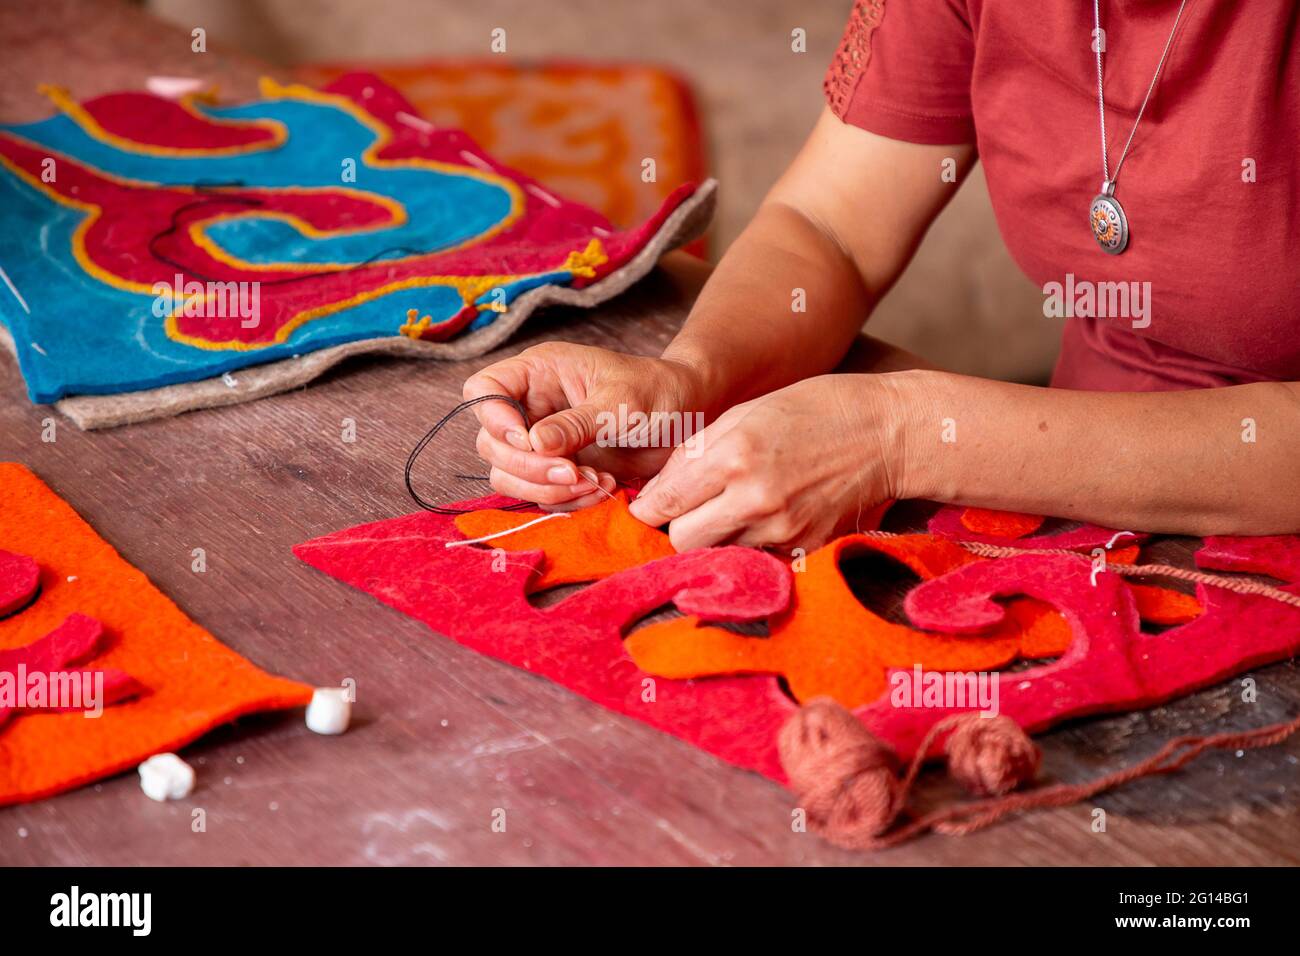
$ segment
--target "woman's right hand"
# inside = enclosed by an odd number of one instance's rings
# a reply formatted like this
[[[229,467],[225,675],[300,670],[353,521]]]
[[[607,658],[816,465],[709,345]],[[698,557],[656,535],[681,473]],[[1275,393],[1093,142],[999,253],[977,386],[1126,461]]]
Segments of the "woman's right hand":
[[[534,424],[528,429],[516,409],[506,402],[483,402],[473,407],[481,426],[477,441],[478,454],[490,465],[490,482],[499,493],[533,502],[548,510],[569,510],[602,501],[618,482],[655,475],[671,453],[673,447],[618,447],[609,439],[626,437],[617,429],[633,412],[678,412],[693,424],[697,413],[705,410],[702,379],[690,366],[674,361],[628,355],[599,348],[565,343],[544,343],[482,369],[467,380],[462,393],[466,400],[494,394],[508,395],[519,401]]]

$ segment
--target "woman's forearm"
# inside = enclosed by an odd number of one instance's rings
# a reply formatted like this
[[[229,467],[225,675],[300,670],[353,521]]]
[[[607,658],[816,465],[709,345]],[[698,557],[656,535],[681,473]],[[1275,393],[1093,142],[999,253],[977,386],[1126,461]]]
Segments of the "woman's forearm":
[[[711,416],[732,405],[833,369],[844,357],[874,306],[904,270],[925,232],[975,161],[973,146],[933,146],[896,141],[844,124],[826,109],[797,157],[774,187],[750,225],[728,251],[702,291],[684,327],[663,356],[691,367],[701,383],[701,400]]]
[[[1300,383],[1263,383],[1208,390],[1148,393],[1104,393],[1030,387],[930,371],[917,371],[872,377],[889,389],[904,421],[896,463],[899,494],[977,506],[1065,517],[1141,531],[1193,534],[1272,534],[1300,532]]]
[[[681,331],[665,351],[662,357],[691,366],[699,376],[709,417],[732,405],[833,368],[845,355],[869,312],[868,294],[854,265],[830,237],[799,212],[780,203],[766,203],[730,249],[704,287]]]

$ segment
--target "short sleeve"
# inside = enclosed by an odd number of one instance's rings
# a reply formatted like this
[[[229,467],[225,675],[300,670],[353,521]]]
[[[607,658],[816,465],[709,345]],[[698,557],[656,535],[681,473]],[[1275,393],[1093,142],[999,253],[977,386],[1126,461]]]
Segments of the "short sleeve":
[[[844,122],[893,139],[935,145],[974,142],[975,136],[970,93],[975,41],[962,0],[856,0],[840,45],[827,72],[823,86],[830,109]]]

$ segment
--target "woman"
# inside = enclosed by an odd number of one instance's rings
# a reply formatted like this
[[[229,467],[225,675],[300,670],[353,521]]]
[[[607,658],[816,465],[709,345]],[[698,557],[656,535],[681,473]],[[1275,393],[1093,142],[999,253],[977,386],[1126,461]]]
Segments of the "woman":
[[[635,517],[668,530],[678,550],[722,543],[811,548],[854,527],[863,511],[887,498],[922,498],[1091,521],[1136,530],[1203,535],[1300,532],[1300,322],[1300,4],[1219,0],[1111,0],[1096,10],[1061,0],[1028,8],[1018,0],[859,0],[825,84],[828,104],[805,146],[712,274],[681,331],[658,360],[551,342],[490,366],[466,381],[465,397],[508,393],[529,409],[531,431],[506,402],[481,402],[479,448],[498,491],[557,509],[591,504],[620,479],[655,476],[631,506]],[[983,161],[999,228],[1013,256],[1069,319],[1051,389],[951,375],[881,343],[857,340],[862,322],[904,269],[926,230],[977,158]],[[622,405],[632,410],[703,412],[710,422],[693,451],[594,446],[601,420]],[[856,371],[831,374],[852,349]]]

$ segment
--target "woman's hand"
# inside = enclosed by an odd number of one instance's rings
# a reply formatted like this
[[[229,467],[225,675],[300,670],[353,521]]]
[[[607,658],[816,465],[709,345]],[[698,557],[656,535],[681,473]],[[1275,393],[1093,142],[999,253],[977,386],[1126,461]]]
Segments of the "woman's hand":
[[[675,412],[690,415],[703,410],[701,378],[685,363],[629,355],[581,345],[547,342],[485,368],[468,379],[462,392],[466,400],[493,394],[511,395],[523,405],[533,426],[527,429],[516,409],[504,402],[483,402],[473,407],[482,426],[477,441],[478,454],[491,466],[490,481],[497,492],[540,504],[544,509],[567,510],[597,503],[613,490],[617,481],[654,475],[672,452],[672,447],[617,447],[615,442],[627,437],[618,427],[634,412]]]
[[[812,550],[853,527],[862,513],[888,498],[897,497],[897,450],[902,429],[900,405],[892,400],[890,376],[836,374],[814,377],[729,409],[696,438],[695,448],[679,447],[631,505],[632,514],[651,526],[669,525],[670,538],[677,551],[726,543]]]

